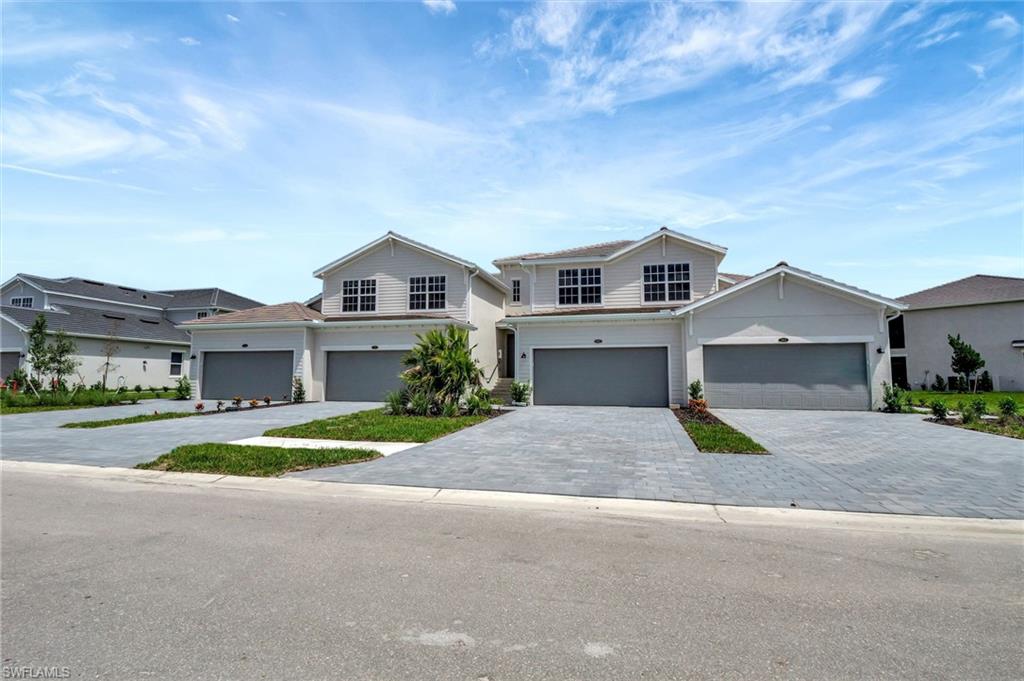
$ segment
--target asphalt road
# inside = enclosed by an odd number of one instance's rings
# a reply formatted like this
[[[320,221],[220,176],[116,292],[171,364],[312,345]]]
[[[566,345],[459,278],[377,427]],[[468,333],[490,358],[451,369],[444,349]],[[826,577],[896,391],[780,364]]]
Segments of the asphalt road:
[[[932,535],[612,517],[576,511],[498,509],[70,478],[26,472],[5,472],[2,483],[2,655],[4,666],[68,667],[73,678],[176,679],[751,679],[1019,679],[1024,677],[1021,543],[1019,536]]]

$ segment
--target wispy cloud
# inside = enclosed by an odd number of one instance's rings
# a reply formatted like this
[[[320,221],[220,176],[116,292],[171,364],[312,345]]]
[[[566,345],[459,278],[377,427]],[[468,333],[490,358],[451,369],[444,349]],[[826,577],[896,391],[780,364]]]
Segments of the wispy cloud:
[[[875,94],[877,90],[885,81],[884,77],[872,76],[841,85],[837,90],[837,94],[840,100],[854,100],[868,98]]]
[[[94,184],[147,193],[152,194],[160,194],[161,192],[148,188],[124,183],[114,182],[102,179],[63,173],[59,173],[7,163],[0,163],[0,168],[13,171],[35,175],[60,180],[82,183]]]
[[[225,15],[227,20],[230,22],[234,23],[238,23],[241,21],[240,18],[232,14],[229,13]]]
[[[181,100],[191,113],[193,123],[211,139],[215,144],[238,151],[245,149],[247,145],[247,130],[254,124],[254,119],[246,110],[238,108],[227,108],[220,103],[200,94],[190,92],[182,95]]]
[[[188,46],[197,46],[201,44],[201,41],[193,37],[189,36],[184,36],[177,39],[182,44]]]
[[[991,30],[999,31],[1008,36],[1013,36],[1020,32],[1021,28],[1020,23],[1013,17],[1006,13],[1001,13],[986,23],[986,27]]]
[[[67,111],[39,108],[30,111],[7,109],[0,130],[6,158],[20,164],[68,165],[117,157],[137,157],[154,154],[166,148],[165,142],[155,135],[127,129],[110,120]]]
[[[452,0],[422,0],[425,7],[432,13],[436,14],[441,13],[446,14],[450,14],[456,11],[456,3]]]
[[[57,33],[51,34],[19,36],[16,31],[5,31],[4,60],[11,62],[44,60],[79,54],[96,54],[107,50],[132,48],[136,41],[131,33]]]

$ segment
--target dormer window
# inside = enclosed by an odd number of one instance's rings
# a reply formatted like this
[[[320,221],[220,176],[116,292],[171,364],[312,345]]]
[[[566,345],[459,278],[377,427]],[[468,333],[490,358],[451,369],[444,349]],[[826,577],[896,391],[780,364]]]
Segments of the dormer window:
[[[564,306],[579,305],[600,305],[602,301],[602,273],[601,268],[571,268],[571,269],[558,269],[558,305]]]
[[[33,303],[34,301],[33,297],[12,297],[10,304],[15,307],[29,308],[33,307]]]
[[[342,284],[342,312],[376,312],[377,283],[375,279],[362,279],[360,280],[344,280]]]
[[[409,310],[442,310],[446,308],[446,275],[431,275],[429,276],[415,276],[409,278]]]
[[[643,303],[672,302],[682,302],[691,300],[690,263],[673,263],[669,264],[643,265]]]
[[[210,312],[206,311],[198,311],[196,315],[196,319],[203,319],[208,317]]]

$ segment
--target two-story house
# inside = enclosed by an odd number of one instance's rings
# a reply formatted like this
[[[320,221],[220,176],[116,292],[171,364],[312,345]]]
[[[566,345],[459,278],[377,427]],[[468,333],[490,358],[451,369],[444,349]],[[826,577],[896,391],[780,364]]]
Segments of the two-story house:
[[[301,378],[310,400],[379,401],[388,391],[401,387],[402,357],[415,345],[417,334],[451,325],[467,329],[488,386],[499,378],[496,324],[503,318],[507,286],[500,279],[475,264],[390,231],[382,237],[316,270],[313,275],[322,280],[322,292],[315,302],[317,309],[294,302],[183,323],[192,333],[193,378],[203,399],[258,398],[267,394],[276,400],[291,394],[293,378]]]
[[[75,277],[51,278],[28,274],[17,274],[0,287],[0,345],[3,353],[0,375],[5,378],[19,367],[27,367],[27,334],[39,314],[44,316],[50,334],[62,330],[74,339],[78,352],[76,358],[79,363],[74,379],[90,384],[100,381],[106,368],[108,386],[167,386],[188,373],[190,336],[177,326],[180,322],[262,306],[260,302],[216,288],[151,291],[129,286]]]
[[[313,273],[323,281],[322,293],[303,304],[290,303],[184,323],[192,332],[193,375],[207,398],[287,394],[292,379],[299,376],[309,388],[309,399],[379,401],[387,390],[400,386],[401,357],[424,329],[452,324],[468,328],[488,384],[514,378],[532,384],[534,404],[658,406],[686,403],[688,384],[699,379],[712,406],[819,409],[867,409],[881,405],[882,383],[890,380],[888,321],[906,307],[899,302],[781,263],[751,277],[719,271],[728,249],[664,228],[636,241],[618,241],[548,253],[531,253],[494,260],[497,274],[392,232]]]

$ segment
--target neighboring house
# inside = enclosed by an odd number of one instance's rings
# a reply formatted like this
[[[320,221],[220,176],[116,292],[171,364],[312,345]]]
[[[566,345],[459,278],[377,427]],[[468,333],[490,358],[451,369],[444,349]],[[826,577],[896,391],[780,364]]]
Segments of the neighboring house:
[[[923,385],[931,386],[938,374],[948,381],[953,375],[950,365],[952,351],[946,337],[958,334],[982,355],[997,391],[1024,391],[1024,278],[1005,277],[979,274],[944,284],[902,297],[900,301],[910,306],[902,315],[889,323],[892,340],[892,373],[895,381],[917,388]]]
[[[284,396],[293,377],[303,378],[310,400],[381,400],[386,390],[399,386],[400,359],[421,330],[453,324],[470,329],[476,356],[490,385],[515,378],[532,384],[535,404],[658,406],[686,403],[688,383],[700,379],[712,406],[730,407],[864,410],[881,405],[882,383],[890,380],[888,320],[906,308],[904,304],[782,263],[752,277],[719,272],[726,248],[663,228],[639,240],[611,242],[548,253],[532,253],[495,260],[496,276],[466,261],[392,232],[314,273],[323,280],[322,293],[303,304],[291,303],[182,324],[192,331],[193,376],[206,398]]]
[[[190,339],[187,332],[175,327],[182,321],[262,306],[260,302],[215,288],[152,291],[76,277],[49,278],[19,273],[0,287],[0,344],[2,351],[1,375],[5,377],[27,362],[27,334],[37,316],[43,313],[50,333],[62,330],[72,337],[78,349],[77,375],[88,385],[101,381],[106,360],[106,348],[112,342],[118,349],[110,359],[107,380],[108,388],[120,385],[167,386],[188,373]]]
[[[307,302],[319,309],[293,302],[187,322],[180,326],[192,332],[192,354],[200,360],[193,365],[192,377],[203,399],[258,398],[269,396],[276,400],[291,395],[293,378],[302,379],[309,400],[380,401],[387,391],[400,387],[401,358],[416,344],[416,334],[452,325],[467,329],[488,386],[494,386],[498,377],[497,323],[503,316],[507,285],[475,264],[390,231],[386,235],[318,269],[313,275],[322,280],[322,293]]]

